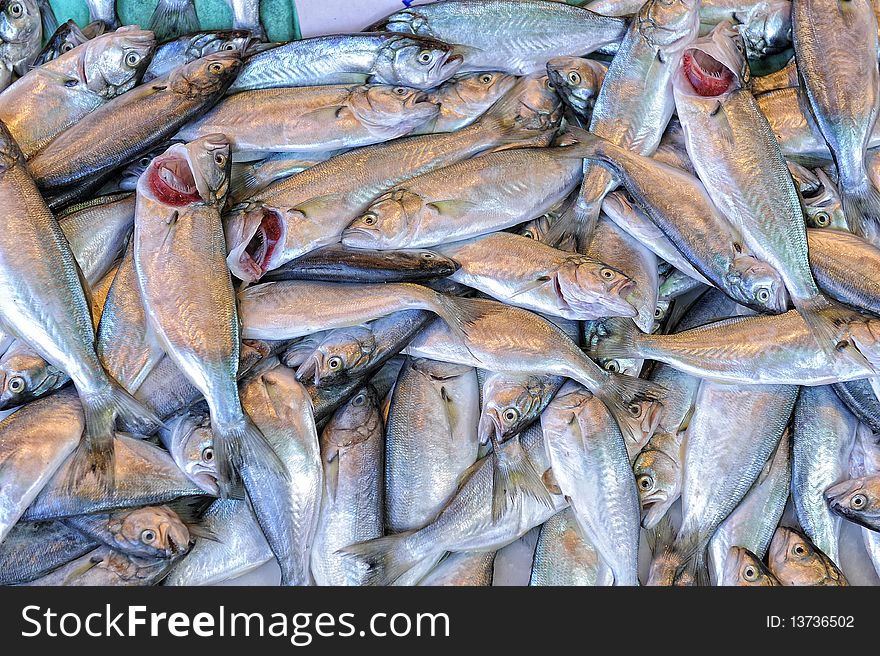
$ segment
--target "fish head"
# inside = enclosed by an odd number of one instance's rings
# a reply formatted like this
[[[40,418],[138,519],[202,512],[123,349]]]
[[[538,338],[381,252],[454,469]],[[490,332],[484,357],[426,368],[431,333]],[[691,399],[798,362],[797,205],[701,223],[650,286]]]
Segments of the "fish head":
[[[150,82],[155,86],[161,85],[164,79],[166,85],[176,93],[191,98],[195,98],[218,95],[226,90],[238,74],[242,66],[242,57],[240,52],[234,51],[220,51],[197,59],[172,70],[166,78],[160,78]]]
[[[109,99],[126,92],[137,84],[150,62],[156,46],[156,41],[152,32],[132,27],[121,27],[114,32],[106,33],[82,45],[82,64],[81,69],[84,75],[84,83],[89,90]]]
[[[177,558],[187,553],[192,546],[190,533],[187,527],[176,513],[167,506],[149,506],[132,510],[115,511],[111,513],[108,528],[117,547],[129,554],[141,557],[160,558]]]
[[[367,85],[353,89],[346,104],[361,124],[374,133],[389,139],[409,133],[417,127],[437,117],[440,112],[440,105],[430,100],[424,91],[403,86],[379,85]]]
[[[219,496],[218,473],[214,457],[213,433],[211,428],[209,413],[205,412],[190,411],[181,414],[167,422],[168,426],[163,438],[174,461],[188,479],[211,495]]]
[[[880,371],[880,320],[872,318],[859,317],[848,323],[848,335],[849,339],[852,343],[876,371]],[[839,346],[843,346],[842,342]]]
[[[447,82],[439,89],[430,93],[433,100],[442,106],[449,105],[459,113],[468,113],[468,108],[482,108],[507,93],[516,83],[517,77],[500,71],[484,71],[479,72],[459,74]]]
[[[754,553],[743,547],[737,546],[731,546],[725,560],[720,585],[727,586],[757,587],[768,586],[780,586],[781,584]]]
[[[437,206],[426,202],[417,194],[403,189],[389,192],[381,196],[361,215],[352,221],[342,234],[342,244],[356,248],[392,248],[404,246],[405,237],[415,233],[423,217],[427,215],[436,215],[440,212]]]
[[[316,384],[334,382],[352,375],[369,365],[377,347],[375,335],[368,326],[357,326],[349,328],[341,328],[330,332],[297,369],[296,376],[301,381],[310,379]]]
[[[379,409],[379,399],[373,387],[369,385],[357,391],[353,397],[333,414],[321,434],[321,451],[327,461],[331,461],[342,451],[352,446],[365,442],[380,432],[382,428],[382,420]]]
[[[745,54],[745,46],[742,39],[727,21],[718,24],[708,35],[692,42],[684,49],[679,67],[673,77],[673,85],[677,106],[683,101],[703,108],[708,111],[715,111],[718,102],[730,93],[745,86],[750,79],[750,71]]]
[[[235,52],[247,54],[250,47],[259,42],[248,30],[222,30],[214,32],[209,32],[193,35],[186,47],[186,61],[191,61],[218,52]]]
[[[824,492],[824,497],[832,511],[845,518],[873,530],[877,530],[880,525],[880,476],[875,475],[856,478],[832,485]]]
[[[169,144],[165,143],[158,147],[142,155],[122,169],[118,185],[121,191],[135,191],[138,181],[142,174],[147,170],[153,159],[163,154],[167,149]]]
[[[387,17],[380,23],[370,28],[370,30],[394,32],[406,34],[425,35],[431,36],[432,34],[429,18],[424,12],[420,12],[418,6],[414,7],[408,7]]]
[[[510,135],[511,140],[518,138],[524,140],[531,138],[536,145],[548,145],[562,118],[562,101],[555,87],[545,72],[519,78],[509,92],[503,96],[479,119],[478,124],[489,125]]]
[[[846,585],[844,578],[832,561],[822,552],[800,531],[787,527],[778,527],[770,544],[768,561],[772,572],[783,585],[792,586],[825,586]]]
[[[546,376],[506,377],[502,374],[492,374],[485,379],[483,386],[483,404],[478,426],[479,441],[484,445],[492,441],[500,443],[519,433],[537,418],[541,411],[549,403],[558,387],[552,382],[552,378]]]
[[[84,43],[88,40],[77,25],[73,20],[69,20],[60,26],[51,37],[38,58],[34,61],[34,65],[38,66],[48,62],[68,52],[74,48]]]
[[[740,255],[734,258],[733,264],[726,277],[728,291],[736,301],[759,312],[778,314],[786,311],[789,303],[789,297],[781,276],[776,269],[767,263],[761,261],[750,255]]]
[[[40,49],[42,34],[41,14],[36,0],[0,0],[0,50],[5,61],[11,65],[18,65],[26,58],[37,54]]]
[[[41,357],[29,349],[12,346],[0,359],[0,410],[4,410],[22,405],[43,396],[66,383],[68,379],[65,373],[47,362]]]
[[[255,203],[235,210],[225,217],[224,223],[227,246],[227,263],[230,270],[237,278],[247,282],[257,282],[266,272],[282,265],[283,248],[287,237],[288,225],[303,215],[295,209],[273,207],[260,203]]]
[[[5,125],[0,120],[0,174],[13,168],[17,165],[24,166],[24,157],[16,141]]]
[[[641,35],[648,43],[666,53],[677,52],[697,36],[699,28],[699,0],[650,0],[642,6],[637,16],[635,25]]]
[[[556,278],[557,294],[568,307],[575,311],[594,316],[631,317],[637,316],[638,312],[626,299],[635,286],[635,282],[620,271],[593,258],[572,255],[559,267]]]
[[[818,190],[809,196],[804,196],[805,217],[808,227],[823,229],[834,229],[844,231],[849,231],[849,227],[843,210],[842,201],[837,188],[821,168],[817,168],[815,172],[821,184]]]
[[[451,78],[463,65],[464,57],[457,51],[455,46],[431,38],[411,35],[395,35],[388,38],[378,54],[374,65],[373,80],[389,84],[399,84],[420,89],[429,89]]]
[[[755,10],[751,12],[746,21],[735,27],[743,38],[748,52],[752,57],[759,58],[775,54],[791,47],[792,39],[791,4],[790,0],[771,0],[767,2],[758,3]]]
[[[228,178],[230,163],[230,147],[225,135],[211,134],[200,138],[187,144],[175,143],[162,154],[154,158],[137,183],[137,192],[170,207],[181,207],[194,204],[221,206],[228,188]]]
[[[203,136],[180,147],[186,154],[198,193],[205,204],[220,206],[224,204],[228,190],[229,176],[231,168],[231,148],[228,138],[222,134],[216,133]]]
[[[679,498],[681,489],[681,463],[661,449],[652,447],[653,442],[641,451],[635,459],[633,467],[642,513],[642,526],[647,529],[655,527],[664,516],[675,501]],[[658,438],[663,436],[658,434],[654,439],[661,443]],[[675,440],[674,435],[669,438]]]
[[[585,115],[591,112],[608,67],[600,62],[579,57],[562,56],[554,58],[548,61],[547,68],[548,76],[551,82],[563,99],[580,115]]]

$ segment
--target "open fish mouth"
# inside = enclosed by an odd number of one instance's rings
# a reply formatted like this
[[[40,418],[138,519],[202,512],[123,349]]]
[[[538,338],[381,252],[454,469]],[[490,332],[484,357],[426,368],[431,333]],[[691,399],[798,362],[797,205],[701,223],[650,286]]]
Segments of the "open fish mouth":
[[[279,245],[283,245],[287,226],[280,210],[261,205],[258,209],[249,211],[245,219],[244,238],[235,248],[231,248],[227,260],[231,271],[242,280],[249,282],[256,282],[269,270],[273,267],[279,251]],[[250,225],[253,231],[247,230]]]
[[[201,470],[193,472],[192,476],[192,480],[198,487],[212,495],[216,496],[220,496],[220,490],[217,476],[206,470]]]
[[[734,89],[736,85],[737,78],[735,73],[728,67],[706,52],[698,48],[690,48],[684,51],[682,59],[682,71],[694,92],[700,96],[707,97],[720,96]]]
[[[155,159],[149,170],[148,179],[150,189],[157,200],[165,204],[175,206],[181,206],[201,201],[202,197],[199,192],[191,166],[187,158],[182,153],[170,153]]]

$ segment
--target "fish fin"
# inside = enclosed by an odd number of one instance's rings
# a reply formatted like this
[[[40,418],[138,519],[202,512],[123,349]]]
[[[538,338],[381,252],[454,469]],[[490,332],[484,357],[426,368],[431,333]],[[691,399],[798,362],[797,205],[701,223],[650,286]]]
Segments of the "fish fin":
[[[439,292],[435,293],[436,301],[435,311],[447,324],[454,333],[461,338],[466,348],[469,328],[486,313],[483,308],[464,298],[453,298]]]
[[[497,521],[510,504],[514,503],[517,497],[524,495],[530,496],[549,508],[553,508],[553,500],[543,481],[542,474],[535,469],[534,464],[522,447],[518,434],[503,444],[496,443],[493,437],[495,453],[493,473],[493,499],[492,508],[493,520]]]
[[[154,32],[157,43],[183,35],[199,31],[199,21],[194,2],[190,1],[179,7],[173,5],[167,0],[160,0],[151,17],[148,29]]]
[[[674,529],[668,511],[659,521],[654,528],[646,531],[648,545],[652,555],[657,555],[661,550],[666,549],[674,542]]]
[[[850,312],[838,303],[819,293],[817,296],[807,301],[798,301],[794,303],[810,331],[817,341],[820,348],[830,355],[834,355],[835,351],[842,353],[858,366],[864,367],[872,371],[876,370],[851,342],[844,340],[840,342],[842,335],[843,321],[834,317],[842,312]]]
[[[554,247],[570,237],[574,237],[575,241],[578,246],[578,250],[582,252],[586,247],[581,248],[578,236],[576,212],[575,208],[576,200],[566,201],[566,206],[563,212],[556,218],[542,237],[541,242]]]
[[[43,33],[43,39],[47,40],[58,30],[59,26],[55,13],[48,0],[42,0],[38,2],[41,17],[41,21]]]
[[[268,186],[256,178],[252,165],[238,165],[234,164],[231,170],[229,182],[230,190],[234,190],[234,194],[235,198],[249,198],[263,189]]]
[[[338,551],[344,558],[346,567],[363,580],[363,586],[390,586],[421,561],[423,555],[411,553],[407,538],[416,532],[408,531],[350,545]]]
[[[105,21],[97,20],[91,22],[82,28],[81,32],[86,39],[90,40],[105,33],[107,31],[108,27]]]
[[[552,282],[553,278],[550,276],[542,275],[527,283],[510,295],[510,298],[515,298],[523,294],[531,291]]]
[[[163,424],[156,416],[114,382],[111,392],[98,395],[81,395],[85,424],[84,434],[72,458],[68,476],[67,487],[71,489],[82,482],[90,473],[94,476],[99,488],[108,493],[113,490],[115,482],[115,422],[117,417],[124,420],[130,425],[139,427],[138,433],[150,434]]]
[[[460,218],[466,215],[476,204],[470,201],[450,199],[451,200],[440,200],[427,203],[426,207],[435,211],[442,216],[452,218]]]
[[[705,545],[695,549],[678,569],[675,576],[674,585],[686,585],[704,587],[710,586],[710,580],[706,550]]]
[[[874,242],[880,233],[880,194],[865,174],[862,181],[852,184],[845,184],[841,181],[839,192],[846,220],[849,227],[855,234]]]
[[[609,327],[608,334],[596,343],[590,352],[590,356],[606,359],[635,358],[641,357],[638,340],[643,335],[631,318],[608,318],[605,323]]]

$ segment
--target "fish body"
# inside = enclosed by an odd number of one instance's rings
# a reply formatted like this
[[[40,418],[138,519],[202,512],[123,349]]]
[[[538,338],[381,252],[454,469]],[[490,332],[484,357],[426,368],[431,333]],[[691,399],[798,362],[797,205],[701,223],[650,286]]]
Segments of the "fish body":
[[[610,585],[613,580],[612,572],[602,561],[594,546],[583,538],[572,510],[568,508],[553,516],[541,526],[535,550],[529,584],[531,586],[589,586]]]

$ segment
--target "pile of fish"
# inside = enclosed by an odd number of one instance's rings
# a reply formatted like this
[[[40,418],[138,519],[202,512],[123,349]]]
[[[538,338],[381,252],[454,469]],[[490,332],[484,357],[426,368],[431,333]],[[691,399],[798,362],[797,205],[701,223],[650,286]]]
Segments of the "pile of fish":
[[[0,104],[0,408],[10,411],[0,423],[0,585],[208,585],[266,569],[285,585],[843,585],[875,582],[880,563],[880,206],[878,21],[869,0],[595,0],[586,7],[543,0],[446,0],[404,8],[360,32],[267,44],[254,1],[240,3],[233,31],[195,31],[191,2],[161,2],[155,32],[118,24],[113,5],[92,8],[96,22],[82,30],[69,21],[48,38],[48,4],[9,0],[0,13],[0,59],[6,82]]]

